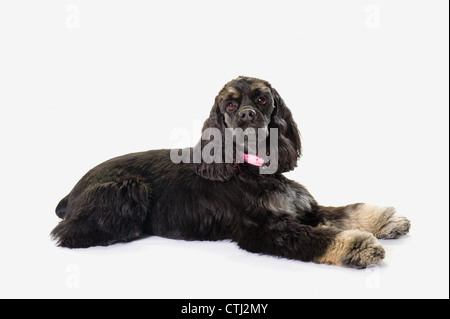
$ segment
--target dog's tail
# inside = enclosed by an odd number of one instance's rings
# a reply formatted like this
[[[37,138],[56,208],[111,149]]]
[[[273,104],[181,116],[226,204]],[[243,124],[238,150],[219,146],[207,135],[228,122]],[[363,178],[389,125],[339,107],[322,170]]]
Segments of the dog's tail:
[[[62,199],[57,206],[55,210],[56,215],[60,218],[63,219],[64,219],[66,212],[67,207],[69,199],[69,195],[68,195]]]

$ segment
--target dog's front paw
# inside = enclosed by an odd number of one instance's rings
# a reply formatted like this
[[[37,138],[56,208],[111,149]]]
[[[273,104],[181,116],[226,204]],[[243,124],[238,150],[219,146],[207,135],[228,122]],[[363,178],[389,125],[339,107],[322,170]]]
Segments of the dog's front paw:
[[[402,216],[397,216],[393,215],[388,221],[378,232],[377,237],[383,239],[396,239],[408,233],[411,225],[410,221],[406,217]]]
[[[385,258],[385,250],[375,237],[371,233],[358,231],[345,231],[343,235],[343,240],[346,246],[341,260],[343,266],[354,268],[365,268],[370,265],[379,263]]]
[[[325,254],[316,260],[317,262],[343,266],[348,267],[361,269],[373,264],[378,264],[385,258],[385,250],[377,240],[371,233],[357,230],[346,230],[337,234],[336,237],[327,250]]]
[[[383,207],[365,204],[358,204],[355,209],[351,214],[351,223],[353,228],[373,233],[377,238],[384,239],[395,239],[408,233],[411,225],[410,221],[405,217],[396,215],[396,209],[393,207]]]

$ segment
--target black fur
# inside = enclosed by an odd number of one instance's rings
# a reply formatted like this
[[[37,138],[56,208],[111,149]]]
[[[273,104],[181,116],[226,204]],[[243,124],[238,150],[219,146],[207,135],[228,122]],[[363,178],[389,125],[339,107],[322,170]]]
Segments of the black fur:
[[[303,186],[286,178],[281,173],[294,169],[301,154],[300,134],[291,113],[280,96],[267,82],[253,78],[241,77],[228,83],[216,98],[215,103],[202,129],[215,127],[223,131],[234,115],[225,110],[227,88],[236,88],[240,93],[237,103],[244,102],[260,112],[261,120],[258,125],[265,124],[279,129],[279,168],[275,174],[261,175],[258,167],[245,163],[173,163],[170,158],[170,150],[156,150],[122,156],[107,161],[90,170],[58,205],[56,211],[57,215],[63,219],[51,233],[61,247],[79,248],[123,242],[151,235],[188,240],[216,240],[229,239],[235,242],[242,248],[251,252],[278,256],[306,261],[311,261],[324,254],[339,231],[333,227],[315,227],[327,220],[341,218],[333,211],[319,206]],[[267,88],[267,108],[256,105],[250,91],[254,85]],[[207,140],[196,146],[203,147]]]

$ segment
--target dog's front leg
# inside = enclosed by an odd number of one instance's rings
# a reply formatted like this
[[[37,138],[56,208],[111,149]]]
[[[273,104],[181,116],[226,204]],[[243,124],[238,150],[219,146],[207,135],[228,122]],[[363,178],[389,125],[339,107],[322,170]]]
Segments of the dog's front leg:
[[[321,216],[322,224],[339,228],[345,230],[355,229],[369,232],[378,238],[383,239],[395,239],[408,233],[411,225],[409,220],[405,217],[397,215],[394,207],[383,207],[359,203],[340,207],[332,207],[318,206],[317,213]]]
[[[305,261],[310,261],[355,268],[364,268],[371,264],[376,264],[381,262],[385,254],[384,249],[373,235],[367,232],[355,230],[342,230],[332,227],[313,227],[299,223],[297,219],[289,214],[274,214],[267,212],[263,215],[258,213],[257,217],[243,217],[241,226],[235,233],[233,237],[240,247],[251,252]]]

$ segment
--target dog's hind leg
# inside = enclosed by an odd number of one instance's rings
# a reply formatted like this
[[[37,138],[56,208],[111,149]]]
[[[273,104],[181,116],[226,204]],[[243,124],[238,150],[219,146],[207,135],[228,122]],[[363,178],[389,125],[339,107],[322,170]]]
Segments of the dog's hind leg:
[[[104,246],[119,242],[124,242],[133,240],[144,236],[143,227],[144,221],[149,211],[149,205],[151,197],[151,189],[149,185],[136,180],[126,180],[119,182],[113,182],[98,184],[88,187],[75,199],[71,199],[68,205],[66,214],[67,218],[59,223],[51,233],[51,235],[57,242],[59,246],[74,248],[83,248],[100,245]]]

